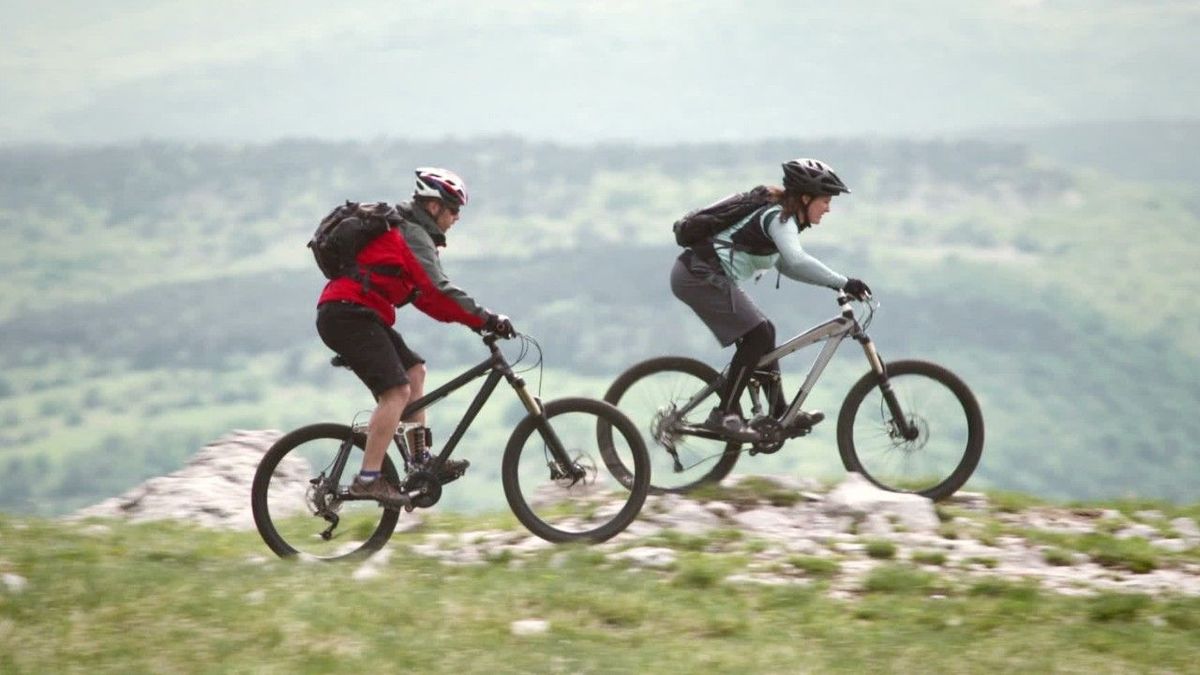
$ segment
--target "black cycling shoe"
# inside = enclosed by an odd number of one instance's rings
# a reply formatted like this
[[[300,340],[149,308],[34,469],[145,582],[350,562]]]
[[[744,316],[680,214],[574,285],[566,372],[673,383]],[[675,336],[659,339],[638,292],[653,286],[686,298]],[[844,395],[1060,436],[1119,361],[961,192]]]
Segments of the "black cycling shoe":
[[[800,411],[792,422],[788,427],[788,431],[797,431],[802,430],[807,431],[825,419],[825,414],[817,409],[812,411]]]
[[[718,434],[727,439],[745,442],[753,442],[759,440],[760,434],[738,415],[733,413],[726,413],[718,408],[714,408],[706,420],[700,427]]]

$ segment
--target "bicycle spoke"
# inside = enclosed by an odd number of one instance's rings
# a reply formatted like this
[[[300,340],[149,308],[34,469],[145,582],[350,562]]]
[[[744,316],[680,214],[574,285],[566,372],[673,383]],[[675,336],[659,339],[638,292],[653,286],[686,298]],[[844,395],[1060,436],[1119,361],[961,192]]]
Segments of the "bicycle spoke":
[[[622,530],[637,514],[649,485],[649,463],[637,430],[613,406],[587,399],[564,399],[546,405],[547,420],[570,460],[565,465],[556,460],[532,420],[522,423],[514,433],[505,452],[503,463],[503,480],[506,494],[516,516],[536,534],[552,541],[604,540]],[[598,431],[603,427],[611,430],[607,452],[600,451]]]
[[[380,507],[374,500],[342,500],[360,466],[362,454],[359,448],[353,449],[349,462],[338,482],[333,482],[330,472],[348,429],[334,425],[317,425],[291,433],[268,452],[256,478],[252,498],[257,526],[269,545],[280,555],[297,555],[321,559],[333,559],[375,550],[385,542],[395,526],[397,512]],[[384,473],[395,481],[395,469],[387,461]]]

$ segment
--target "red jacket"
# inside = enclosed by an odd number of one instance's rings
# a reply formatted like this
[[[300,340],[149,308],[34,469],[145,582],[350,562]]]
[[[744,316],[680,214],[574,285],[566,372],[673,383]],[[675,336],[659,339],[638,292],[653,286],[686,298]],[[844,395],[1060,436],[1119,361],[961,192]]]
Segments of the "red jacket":
[[[331,301],[347,301],[371,308],[388,326],[395,323],[395,306],[410,300],[424,313],[439,321],[460,323],[474,329],[482,327],[486,318],[467,311],[451,298],[443,293],[436,287],[414,255],[397,229],[391,228],[362,249],[356,259],[361,266],[385,265],[399,267],[403,272],[398,276],[375,273],[369,273],[369,289],[364,293],[362,281],[349,277],[342,277],[328,281],[318,301],[318,306]]]

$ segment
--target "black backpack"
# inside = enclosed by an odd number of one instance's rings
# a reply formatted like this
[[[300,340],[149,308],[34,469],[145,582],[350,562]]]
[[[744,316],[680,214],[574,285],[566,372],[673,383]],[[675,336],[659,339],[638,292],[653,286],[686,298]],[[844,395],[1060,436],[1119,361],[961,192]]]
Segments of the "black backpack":
[[[362,282],[365,293],[369,288],[369,272],[399,277],[403,272],[402,267],[387,265],[363,266],[358,264],[357,256],[361,250],[377,237],[385,233],[394,224],[404,219],[396,208],[386,203],[360,203],[348,201],[339,206],[323,218],[307,245],[312,251],[318,266],[328,280],[347,276]]]
[[[690,247],[713,237],[720,232],[732,226],[762,207],[776,203],[771,191],[765,186],[760,185],[749,191],[735,194],[700,209],[690,212],[674,223],[673,229],[677,245]]]

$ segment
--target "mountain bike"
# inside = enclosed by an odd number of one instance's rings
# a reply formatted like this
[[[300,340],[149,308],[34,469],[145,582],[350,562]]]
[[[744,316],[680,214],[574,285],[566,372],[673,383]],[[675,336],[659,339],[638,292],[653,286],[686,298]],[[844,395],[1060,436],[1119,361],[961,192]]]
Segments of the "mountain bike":
[[[444,484],[457,476],[445,477],[437,470],[448,459],[502,378],[513,388],[527,413],[516,425],[503,452],[501,478],[506,500],[518,520],[536,535],[552,542],[604,541],[621,532],[638,515],[648,493],[651,465],[643,439],[632,422],[613,406],[593,398],[563,398],[544,403],[530,392],[497,345],[498,335],[485,334],[482,341],[490,351],[490,357],[405,407],[404,418],[431,406],[472,381],[487,377],[439,454],[423,466],[414,465],[404,431],[417,425],[401,423],[393,438],[404,472],[402,476],[390,456],[385,456],[380,478],[394,482],[404,495],[403,503],[384,503],[351,495],[348,489],[361,460],[351,462],[352,456],[365,449],[367,423],[324,423],[302,427],[283,436],[263,455],[252,484],[251,503],[256,528],[269,548],[282,557],[300,555],[327,560],[367,555],[381,548],[392,535],[402,511],[431,507],[439,501]],[[605,462],[598,463],[598,431],[606,438]],[[534,341],[522,335],[523,347],[518,364]],[[608,479],[614,465],[623,477],[618,481]]]
[[[951,495],[967,481],[979,463],[984,442],[984,424],[980,406],[968,386],[951,371],[928,361],[906,360],[885,363],[866,331],[880,305],[872,298],[864,302],[864,321],[858,322],[850,296],[838,293],[839,315],[794,337],[763,357],[747,386],[753,437],[734,440],[729,433],[712,431],[700,425],[715,405],[730,369],[720,373],[696,359],[673,356],[658,357],[634,365],[615,379],[603,399],[619,407],[645,430],[654,465],[651,493],[684,493],[706,483],[719,482],[730,473],[745,448],[751,455],[777,453],[787,441],[813,432],[800,408],[844,339],[849,336],[861,344],[871,369],[850,388],[838,415],[836,434],[841,461],[847,471],[858,472],[876,486],[890,491],[913,492],[938,501]],[[825,342],[801,387],[785,410],[775,416],[764,412],[761,400],[785,400],[770,388],[780,386],[779,370],[768,365],[821,341]],[[602,432],[601,453],[607,462],[618,463],[615,447]],[[745,397],[730,412],[743,413]]]

